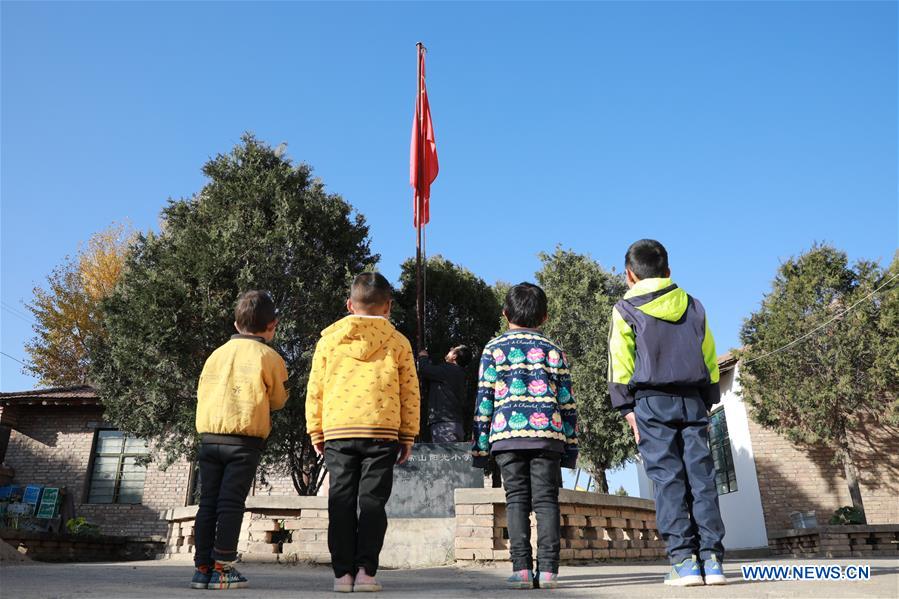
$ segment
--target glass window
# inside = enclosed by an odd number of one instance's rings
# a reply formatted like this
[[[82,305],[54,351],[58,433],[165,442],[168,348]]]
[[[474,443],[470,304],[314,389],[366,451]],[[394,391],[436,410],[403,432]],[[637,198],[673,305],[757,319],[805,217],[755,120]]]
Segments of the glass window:
[[[710,436],[709,441],[711,452],[715,467],[715,481],[718,494],[721,495],[737,491],[737,483],[724,408],[720,408],[710,415]]]
[[[110,430],[98,430],[96,439],[95,451],[88,495],[88,503],[107,503],[140,504],[146,475],[146,466],[140,463],[141,458],[150,453],[146,441],[120,431]]]

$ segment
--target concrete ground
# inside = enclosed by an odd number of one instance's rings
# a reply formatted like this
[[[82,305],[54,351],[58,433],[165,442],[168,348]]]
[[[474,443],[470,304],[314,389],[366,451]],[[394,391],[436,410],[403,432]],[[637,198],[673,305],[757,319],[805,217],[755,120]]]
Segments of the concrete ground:
[[[387,598],[523,597],[549,593],[555,597],[663,598],[745,598],[802,597],[819,599],[853,597],[899,598],[899,559],[859,558],[848,560],[752,560],[751,564],[870,564],[871,580],[865,582],[829,581],[801,582],[751,582],[742,580],[738,563],[727,563],[726,570],[731,585],[724,587],[700,587],[680,589],[664,586],[660,582],[668,567],[661,562],[562,567],[562,587],[551,591],[509,591],[502,588],[507,568],[485,567],[450,567],[404,570],[382,570],[379,577],[385,589],[378,597]],[[197,597],[214,591],[195,591],[186,587],[192,572],[190,562],[154,561],[104,564],[98,563],[59,564],[1,562],[0,567],[0,597],[54,599],[95,597],[112,598],[142,598]],[[303,565],[244,564],[239,568],[250,580],[252,588],[217,592],[227,597],[301,598],[336,597],[330,590],[331,573],[328,567]]]

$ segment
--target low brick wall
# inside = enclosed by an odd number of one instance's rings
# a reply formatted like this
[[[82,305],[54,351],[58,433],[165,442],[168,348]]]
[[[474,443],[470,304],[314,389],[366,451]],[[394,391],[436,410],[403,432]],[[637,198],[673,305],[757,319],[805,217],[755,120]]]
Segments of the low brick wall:
[[[31,559],[52,562],[126,561],[152,559],[164,550],[164,541],[162,537],[133,538],[117,536],[103,536],[89,537],[40,532],[31,532],[12,529],[0,529],[0,539],[22,552]]]
[[[769,548],[774,555],[790,555],[796,557],[867,557],[872,556],[899,557],[899,525],[895,524],[875,525],[826,526],[806,529],[791,529],[768,532]]]
[[[327,497],[275,496],[250,496],[247,500],[238,546],[244,561],[310,561],[320,563],[330,563],[330,557],[327,546],[327,530],[328,524]],[[165,551],[167,555],[194,554],[193,530],[197,506],[171,509],[164,516],[169,522],[169,532]]]
[[[561,535],[561,559],[564,563],[613,559],[656,559],[665,556],[664,542],[659,537],[656,526],[654,502],[649,500],[562,489],[560,493]],[[506,561],[510,559],[504,490],[492,489],[456,489],[455,495],[456,530],[455,557],[458,562],[489,561]],[[532,530],[531,541],[536,546],[535,518],[531,515]]]
[[[563,562],[591,561],[613,559],[656,559],[665,556],[664,544],[656,530],[654,503],[649,500],[566,490],[560,490],[561,523],[561,558]],[[251,496],[247,501],[238,547],[244,561],[308,561],[325,564],[330,562],[327,541],[328,518],[327,497],[271,496]],[[509,560],[509,542],[506,528],[505,495],[503,489],[456,489],[455,494],[455,523],[454,558],[460,562]],[[168,510],[165,517],[169,522],[169,534],[166,545],[166,555],[192,555],[194,551],[193,531],[196,506]],[[433,526],[452,526],[452,519],[433,519]],[[536,545],[536,531],[532,532],[532,542]]]

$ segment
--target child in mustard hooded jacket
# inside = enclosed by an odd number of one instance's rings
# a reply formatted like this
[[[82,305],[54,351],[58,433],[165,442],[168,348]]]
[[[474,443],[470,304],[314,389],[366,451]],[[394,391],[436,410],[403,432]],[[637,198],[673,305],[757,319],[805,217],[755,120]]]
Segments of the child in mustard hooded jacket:
[[[346,307],[351,314],[325,329],[315,351],[307,391],[306,408],[307,430],[318,453],[324,456],[329,476],[329,519],[328,542],[335,577],[334,590],[338,592],[378,591],[381,587],[374,579],[387,525],[385,507],[392,489],[394,464],[403,464],[410,455],[413,442],[419,431],[420,390],[410,343],[388,320],[392,303],[392,290],[388,281],[379,273],[365,273],[355,277]]]

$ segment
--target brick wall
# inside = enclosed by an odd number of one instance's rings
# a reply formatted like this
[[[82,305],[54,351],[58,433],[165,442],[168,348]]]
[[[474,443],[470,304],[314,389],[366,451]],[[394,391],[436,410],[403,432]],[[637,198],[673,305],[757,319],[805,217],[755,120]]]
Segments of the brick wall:
[[[17,430],[12,431],[5,462],[15,469],[15,483],[20,484],[36,484],[45,486],[64,487],[73,499],[76,514],[100,526],[102,534],[137,536],[165,536],[168,525],[161,517],[165,510],[184,505],[189,481],[190,466],[185,462],[175,463],[164,472],[151,464],[148,468],[141,505],[85,504],[95,430],[103,424],[101,408],[77,408],[36,406],[19,408]]]
[[[257,475],[254,485],[251,491],[251,495],[258,496],[296,496],[297,494],[290,475],[270,473],[260,471]]]
[[[566,490],[560,490],[561,558],[564,563],[613,559],[657,559],[665,555],[664,543],[659,537],[656,527],[654,501]],[[238,546],[243,561],[306,561],[329,564],[330,558],[327,544],[328,514],[326,497],[280,497],[256,496],[248,498]],[[456,489],[455,494],[455,522],[454,557],[461,562],[484,561],[506,561],[510,559],[505,508],[505,495],[503,489]],[[166,515],[171,525],[165,551],[168,555],[192,554],[194,550],[194,522],[196,506],[170,510]],[[442,519],[432,519],[434,527],[442,525]],[[536,544],[537,534],[533,532],[532,541]]]
[[[665,556],[664,543],[658,535],[655,517],[654,502],[650,500],[567,490],[562,489],[559,494],[561,535],[560,560],[564,563],[613,559],[657,559]],[[509,561],[510,555],[504,489],[455,489],[456,534],[455,541],[455,559],[462,563],[478,561]],[[532,545],[536,545],[536,520],[531,513]]]
[[[842,465],[832,463],[833,452],[826,448],[812,448],[796,446],[774,431],[763,428],[750,417],[749,424],[766,527],[769,531],[791,528],[790,512],[815,510],[819,525],[825,525],[835,509],[851,503]],[[899,433],[888,427],[868,423],[852,440],[852,450],[859,472],[863,499],[869,524],[899,523]]]

